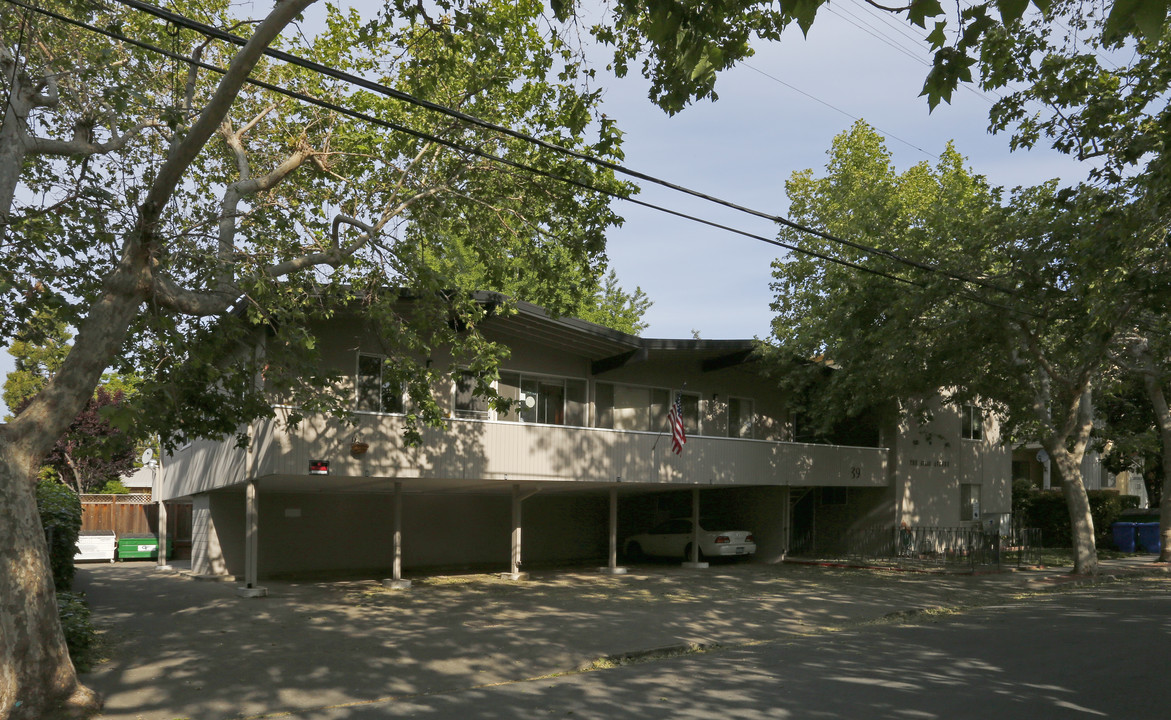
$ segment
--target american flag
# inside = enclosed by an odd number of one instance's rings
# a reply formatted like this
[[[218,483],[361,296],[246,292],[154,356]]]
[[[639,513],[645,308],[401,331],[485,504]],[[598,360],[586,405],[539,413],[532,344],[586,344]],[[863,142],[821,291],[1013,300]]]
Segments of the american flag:
[[[687,439],[684,427],[681,407],[679,398],[677,396],[675,402],[672,404],[668,414],[668,423],[670,426],[672,434],[672,446],[674,454],[680,454]]]

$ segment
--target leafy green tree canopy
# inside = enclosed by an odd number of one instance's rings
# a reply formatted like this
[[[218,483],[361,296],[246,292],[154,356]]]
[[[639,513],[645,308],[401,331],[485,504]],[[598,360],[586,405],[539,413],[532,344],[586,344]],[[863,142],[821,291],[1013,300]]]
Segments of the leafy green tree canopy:
[[[3,399],[6,406],[12,411],[37,393],[60,367],[69,349],[69,341],[72,336],[64,322],[56,318],[52,310],[42,310],[37,313],[28,324],[24,326],[8,348],[8,353],[14,358],[14,369],[6,376],[3,386]]]
[[[1132,286],[1160,253],[1151,236],[1158,231],[1136,207],[1118,205],[1113,194],[1090,186],[1058,191],[1054,184],[1020,190],[1007,197],[965,168],[958,153],[949,147],[935,169],[922,163],[901,174],[894,171],[880,137],[862,123],[836,138],[824,178],[807,171],[795,174],[788,184],[793,218],[832,237],[814,236],[787,227],[781,237],[813,254],[797,254],[774,265],[777,316],[772,331],[785,366],[780,374],[796,383],[821,382],[809,398],[826,422],[895,400],[914,412],[914,400],[947,389],[953,402],[975,402],[998,414],[1004,438],[1040,440],[1063,474],[1081,573],[1096,568],[1091,517],[1079,470],[1094,422],[1093,393],[1136,312]],[[820,367],[828,362],[844,370],[825,374]]]
[[[630,334],[640,335],[648,326],[643,316],[653,303],[639,287],[629,294],[621,288],[616,272],[611,269],[606,276],[603,283],[589,300],[582,303],[582,307],[574,314],[582,319]]]
[[[310,324],[357,311],[390,349],[408,383],[416,423],[444,421],[430,390],[453,369],[427,364],[432,347],[450,348],[452,363],[488,378],[503,351],[477,332],[488,310],[467,291],[523,286],[532,300],[560,313],[596,292],[604,273],[604,231],[618,221],[610,200],[632,191],[608,169],[479,124],[265,55],[270,48],[285,50],[591,156],[620,160],[620,132],[598,110],[600,94],[571,41],[576,25],[551,22],[539,1],[391,0],[378,20],[368,23],[352,12],[329,7],[324,31],[310,38],[285,32],[314,0],[280,0],[256,22],[238,16],[256,8],[212,0],[183,3],[182,12],[214,30],[238,34],[236,44],[176,18],[160,19],[138,5],[49,0],[25,7],[0,4],[0,77],[6,100],[0,138],[0,343],[8,343],[47,306],[77,335],[51,379],[0,432],[0,602],[17,609],[0,646],[0,716],[43,718],[61,707],[92,711],[97,697],[76,680],[61,633],[30,477],[92,397],[106,370],[140,378],[131,418],[116,412],[110,419],[160,433],[165,448],[180,438],[233,435],[249,420],[272,415],[273,395],[304,413],[346,410],[348,396],[322,372]],[[674,64],[652,80],[669,107],[710,94],[712,72],[744,52],[745,5],[720,3],[710,21],[674,31],[636,3],[612,6],[623,42],[636,53],[646,31]]]

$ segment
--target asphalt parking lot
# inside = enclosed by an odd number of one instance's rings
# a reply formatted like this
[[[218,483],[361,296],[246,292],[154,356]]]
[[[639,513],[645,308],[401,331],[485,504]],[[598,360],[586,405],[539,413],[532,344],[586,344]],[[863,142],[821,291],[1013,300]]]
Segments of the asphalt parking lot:
[[[742,646],[959,608],[979,606],[1077,581],[1063,569],[979,575],[880,571],[786,564],[727,563],[696,571],[665,563],[638,565],[625,575],[607,575],[587,570],[533,573],[528,581],[516,582],[485,574],[421,577],[406,591],[385,589],[377,580],[314,580],[267,582],[268,598],[237,598],[235,583],[201,581],[145,562],[80,565],[75,586],[88,596],[108,657],[82,679],[106,698],[102,719],[157,720],[265,717],[394,697],[412,697],[608,666],[625,658],[677,654],[704,648]],[[1132,560],[1102,562],[1104,576],[1167,571],[1140,556]]]

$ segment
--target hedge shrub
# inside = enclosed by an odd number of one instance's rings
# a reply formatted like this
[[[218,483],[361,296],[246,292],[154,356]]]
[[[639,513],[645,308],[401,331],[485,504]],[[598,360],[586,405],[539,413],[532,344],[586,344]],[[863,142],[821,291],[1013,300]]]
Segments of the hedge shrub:
[[[1018,518],[1028,527],[1041,529],[1043,546],[1051,548],[1067,548],[1072,546],[1072,536],[1068,510],[1063,492],[1039,490],[1026,484],[1013,483],[1013,515]],[[1108,490],[1089,490],[1087,494],[1095,530],[1095,541],[1099,548],[1114,548],[1111,525],[1120,517],[1121,511],[1138,506],[1138,498]]]
[[[80,499],[73,491],[50,478],[44,478],[37,485],[37,503],[48,546],[61,627],[71,659],[78,670],[84,672],[92,668],[97,652],[97,634],[92,622],[90,610],[83,594],[71,592],[74,575],[74,558],[81,526],[82,514]]]
[[[67,591],[71,589],[74,576],[74,557],[76,553],[82,518],[82,510],[79,497],[72,491],[63,485],[47,480],[41,480],[37,486],[37,502],[47,542],[55,588],[59,591]]]
[[[83,594],[64,591],[57,591],[57,599],[60,622],[71,660],[78,672],[88,672],[95,664],[98,646],[97,634],[92,622],[90,609]]]

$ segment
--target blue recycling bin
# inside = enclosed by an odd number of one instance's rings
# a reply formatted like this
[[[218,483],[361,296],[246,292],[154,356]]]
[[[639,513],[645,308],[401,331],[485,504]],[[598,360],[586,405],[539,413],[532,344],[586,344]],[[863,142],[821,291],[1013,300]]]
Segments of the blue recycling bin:
[[[1160,524],[1156,523],[1136,523],[1136,534],[1137,544],[1144,552],[1151,553],[1158,553],[1161,551]]]
[[[1131,522],[1114,522],[1112,526],[1113,539],[1114,543],[1121,552],[1132,553],[1136,552],[1137,523]]]

